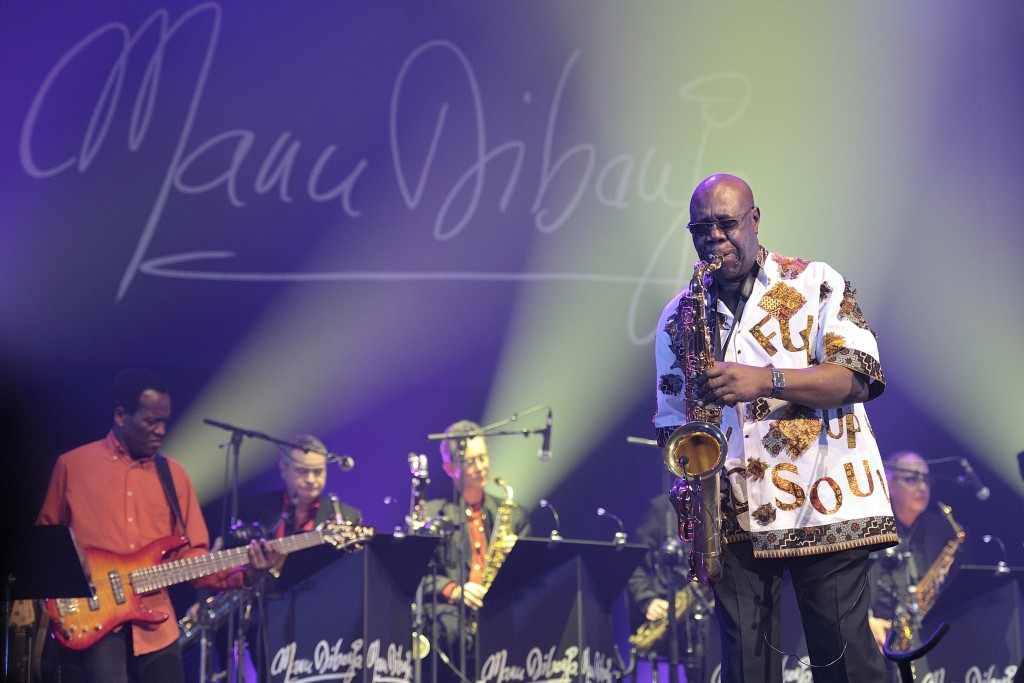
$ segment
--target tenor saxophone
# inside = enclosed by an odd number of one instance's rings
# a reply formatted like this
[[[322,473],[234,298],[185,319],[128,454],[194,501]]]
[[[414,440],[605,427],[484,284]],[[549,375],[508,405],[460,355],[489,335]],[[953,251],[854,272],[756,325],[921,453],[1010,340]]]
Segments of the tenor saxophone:
[[[663,448],[666,467],[677,477],[670,494],[678,518],[680,539],[692,543],[689,558],[690,579],[709,587],[722,573],[720,528],[721,504],[719,492],[721,471],[727,452],[727,439],[721,429],[722,409],[717,406],[699,406],[696,396],[696,379],[715,363],[705,300],[711,274],[723,265],[721,257],[717,255],[696,263],[689,288],[681,297],[677,313],[683,348],[684,402],[685,423],[674,431]]]

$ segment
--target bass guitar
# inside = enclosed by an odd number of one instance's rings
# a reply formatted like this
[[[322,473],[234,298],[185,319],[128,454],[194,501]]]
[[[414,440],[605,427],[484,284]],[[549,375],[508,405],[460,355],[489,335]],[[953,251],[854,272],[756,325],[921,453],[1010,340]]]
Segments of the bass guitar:
[[[185,538],[169,536],[156,540],[132,554],[121,554],[95,549],[84,550],[91,577],[92,596],[88,598],[58,598],[45,600],[45,607],[52,619],[53,632],[57,641],[71,650],[86,650],[115,628],[127,622],[159,623],[167,619],[169,615],[148,609],[143,604],[140,596],[170,586],[249,564],[248,552],[245,546],[172,561],[162,561],[167,554],[185,545]],[[331,522],[316,530],[266,541],[283,555],[327,543],[338,549],[356,550],[371,539],[375,532],[373,527]]]

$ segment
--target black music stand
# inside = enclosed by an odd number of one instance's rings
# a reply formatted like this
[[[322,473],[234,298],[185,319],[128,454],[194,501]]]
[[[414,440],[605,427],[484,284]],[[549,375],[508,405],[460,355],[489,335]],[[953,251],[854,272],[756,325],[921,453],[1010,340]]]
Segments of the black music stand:
[[[14,527],[6,526],[2,528],[2,545],[9,550],[0,561],[0,570],[5,582],[5,598],[11,600],[26,599],[91,597],[91,592],[68,527],[57,525],[38,525]]]
[[[1024,653],[1024,592],[1021,587],[1024,571],[1021,567],[977,565],[961,565],[955,575],[944,584],[934,606],[923,619],[921,633],[924,638],[942,623],[949,624],[949,633],[928,656],[928,664],[932,671],[943,669],[947,680],[968,680],[972,671],[985,671],[993,665],[996,671],[1005,671],[1008,666],[1019,664]]]
[[[924,631],[928,631],[942,621],[950,621],[963,606],[977,598],[999,588],[1004,584],[1024,575],[1022,568],[1003,567],[983,565],[961,565],[952,579],[944,584],[933,607],[923,619]]]
[[[402,681],[407,663],[411,672],[412,606],[416,590],[439,541],[436,537],[404,536],[378,534],[360,551],[342,555],[334,551],[295,554],[286,561],[279,580],[269,592],[265,604],[268,617],[268,642],[272,663],[268,682],[290,680],[308,667],[316,668],[316,674],[340,680],[371,681],[382,676]]]
[[[57,525],[35,526],[4,526],[0,532],[0,543],[7,551],[0,560],[0,569],[4,582],[4,673],[8,671],[10,651],[10,618],[13,600],[52,598],[86,598],[92,595],[68,527]]]
[[[583,681],[601,679],[600,671],[610,672],[615,661],[611,625],[611,607],[647,551],[644,545],[568,540],[553,544],[549,539],[519,538],[488,593],[485,606],[480,613],[480,670],[482,678],[493,678],[488,668],[497,666],[499,661],[505,666],[526,667],[528,659],[550,657],[557,668],[562,661],[575,660],[579,674],[559,679]]]

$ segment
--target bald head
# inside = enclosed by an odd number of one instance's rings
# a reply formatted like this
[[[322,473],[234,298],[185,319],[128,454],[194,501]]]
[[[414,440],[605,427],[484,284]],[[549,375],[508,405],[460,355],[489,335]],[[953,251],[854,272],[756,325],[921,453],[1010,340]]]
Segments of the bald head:
[[[923,472],[927,474],[929,470],[928,466],[923,457],[914,451],[900,451],[890,455],[885,461],[892,469]]]
[[[755,265],[760,248],[758,237],[760,210],[755,206],[751,187],[742,179],[730,174],[716,174],[705,179],[694,189],[690,204],[690,222],[687,226],[692,236],[695,249],[700,259],[705,261],[714,256],[722,257],[722,265],[713,275],[716,282],[728,292],[738,291]]]
[[[690,205],[691,219],[695,206],[700,207],[706,200],[710,192],[725,199],[729,199],[738,205],[753,206],[754,202],[752,190],[747,182],[736,176],[729,174],[715,174],[706,178],[698,184],[692,195]]]

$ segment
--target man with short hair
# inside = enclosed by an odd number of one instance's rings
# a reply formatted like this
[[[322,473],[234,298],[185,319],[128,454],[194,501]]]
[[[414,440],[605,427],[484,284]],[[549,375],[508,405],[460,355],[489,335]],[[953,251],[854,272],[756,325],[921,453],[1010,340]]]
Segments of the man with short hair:
[[[181,516],[180,524],[161,483],[157,460],[171,414],[171,400],[165,381],[150,370],[136,368],[119,372],[113,384],[113,426],[105,438],[69,451],[58,458],[37,523],[69,525],[78,547],[126,555],[134,553],[154,541],[169,536],[184,536],[189,543],[173,551],[168,559],[180,559],[209,553],[209,535],[192,484],[184,468],[174,460],[165,458]],[[82,662],[88,679],[94,683],[120,683],[132,681],[180,683],[184,676],[174,610],[166,588],[140,596],[144,607],[170,616],[156,624],[133,622],[117,628],[83,651]],[[248,548],[251,565],[193,581],[194,586],[247,588],[279,558],[276,550],[254,541]]]
[[[278,538],[314,529],[320,524],[339,516],[345,521],[357,525],[362,522],[362,514],[358,509],[324,494],[327,476],[327,449],[320,439],[310,434],[299,433],[290,439],[290,445],[279,445],[278,469],[283,485],[282,490],[243,498],[240,502],[239,518],[246,523],[259,523],[269,535]]]
[[[246,532],[267,538],[278,539],[297,534],[312,531],[325,522],[338,519],[357,526],[362,523],[362,514],[360,510],[339,500],[335,495],[324,493],[327,478],[328,450],[321,440],[312,434],[300,433],[291,437],[288,444],[278,444],[278,470],[284,488],[240,498],[238,518]],[[244,611],[247,616],[243,629],[260,681],[267,677],[268,662],[265,633],[260,628],[262,610],[257,606]],[[220,628],[215,635],[218,654],[228,650],[226,629]],[[283,555],[270,571],[273,577],[279,577],[287,558]],[[274,579],[268,577],[261,588],[269,591],[273,588]],[[295,558],[289,562],[301,561]]]
[[[453,481],[466,508],[462,510],[449,498],[428,500],[425,505],[426,519],[447,519],[456,525],[451,536],[443,541],[438,548],[439,568],[437,576],[429,575],[422,582],[424,607],[429,609],[435,599],[438,604],[437,621],[441,632],[440,643],[435,643],[455,665],[459,666],[457,657],[460,647],[458,632],[460,603],[464,603],[471,614],[483,607],[486,590],[482,583],[490,546],[507,540],[493,537],[502,498],[487,492],[485,488],[489,480],[490,462],[486,439],[482,436],[467,436],[481,433],[480,425],[467,419],[450,424],[445,434],[466,435],[443,440],[440,445],[443,470]],[[530,526],[527,512],[517,505],[512,511],[511,527],[516,537],[530,535]],[[467,645],[467,658],[471,658],[474,641],[468,634],[468,623],[463,623],[464,635]],[[440,669],[440,681],[455,680],[446,666]],[[472,680],[471,662],[467,662],[464,673]],[[469,541],[469,548],[462,543],[464,532]],[[464,523],[468,526],[463,530],[458,526]]]

